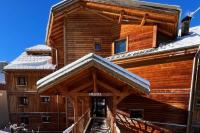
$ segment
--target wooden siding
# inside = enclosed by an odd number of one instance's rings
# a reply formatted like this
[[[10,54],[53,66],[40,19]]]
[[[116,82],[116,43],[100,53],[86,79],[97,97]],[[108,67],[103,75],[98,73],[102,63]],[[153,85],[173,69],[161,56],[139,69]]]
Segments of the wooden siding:
[[[188,112],[187,112],[189,100],[192,72],[193,60],[194,54],[190,55],[170,57],[162,59],[154,59],[138,63],[139,62],[134,62],[127,64],[120,64],[128,70],[150,81],[151,85],[151,91],[149,96],[142,96],[132,95],[127,97],[119,104],[118,108],[129,113],[130,109],[144,109],[144,120],[161,123],[178,124],[185,125],[187,124],[187,116]],[[171,124],[172,128],[177,127],[172,125]],[[164,124],[164,126],[169,126],[166,124]],[[186,129],[182,127],[182,129]]]
[[[55,39],[52,45],[53,48],[57,49],[58,53],[58,67],[61,68],[64,64],[68,64],[72,62],[89,53],[95,53],[103,57],[111,56],[114,50],[113,43],[115,40],[128,37],[128,51],[133,51],[138,50],[155,47],[157,38],[157,26],[151,26],[153,25],[145,26],[136,25],[133,23],[128,24],[122,23],[119,24],[117,21],[112,21],[105,18],[89,10],[85,9],[80,9],[70,14],[66,15],[64,20],[62,20],[64,24],[64,31],[62,35],[64,38]],[[99,40],[101,43],[101,50],[95,50],[94,45],[95,40]],[[53,62],[56,63],[55,53],[53,57]]]
[[[7,71],[6,74],[6,80],[7,82],[6,87],[8,92],[23,91],[21,92],[26,91],[37,91],[36,86],[36,82],[40,79],[51,73],[53,71],[27,71],[23,70],[25,71]],[[20,77],[18,76],[22,76],[26,77],[27,81],[27,85],[23,86],[21,86],[17,85],[17,77]]]
[[[37,131],[39,129],[40,131],[48,133],[52,131],[55,132],[60,132],[66,129],[65,113],[63,112],[59,113],[60,114],[56,113],[31,113],[33,114],[27,113],[13,113],[9,116],[11,116],[11,122],[14,123],[20,124],[20,120],[22,119],[19,119],[23,116],[25,116],[29,118],[29,125],[27,125],[27,128],[31,130]],[[43,123],[42,120],[41,116],[50,116],[51,118],[51,122],[49,123]]]
[[[156,46],[156,40],[157,30],[157,26],[144,26],[129,24],[122,24],[121,27],[120,38],[124,38],[128,37],[128,52],[131,51],[135,51],[144,49],[151,48]]]
[[[112,28],[114,23],[93,13],[86,10],[80,10],[76,12],[68,15],[65,20],[66,24],[65,23],[66,29],[66,36],[65,40],[66,44],[66,48],[64,51],[66,52],[65,56],[66,55],[65,59],[67,63],[68,64],[89,53],[95,53],[103,57],[110,56],[111,54],[111,49],[112,43],[115,39],[112,36],[112,32],[111,34]],[[98,51],[95,51],[94,47],[94,43],[95,39],[99,39],[102,43],[101,47],[102,49]]]

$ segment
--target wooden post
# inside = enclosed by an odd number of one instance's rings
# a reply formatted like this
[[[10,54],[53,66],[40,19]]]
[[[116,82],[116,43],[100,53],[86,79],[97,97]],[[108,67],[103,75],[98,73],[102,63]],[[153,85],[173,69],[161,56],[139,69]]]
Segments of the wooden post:
[[[68,97],[65,97],[65,107],[66,119],[66,127],[68,127]]]
[[[74,96],[74,122],[77,122],[78,120],[78,101],[77,96]],[[78,133],[78,124],[77,126],[76,124],[74,133]]]
[[[92,71],[93,81],[93,86],[94,84],[93,88],[93,92],[96,93],[97,91],[96,76],[96,71],[94,70]]]
[[[113,96],[113,111],[112,109],[113,117],[113,124],[112,122],[113,133],[116,133],[116,126],[115,128],[116,120],[116,113],[117,105],[116,100],[117,102],[117,96]]]

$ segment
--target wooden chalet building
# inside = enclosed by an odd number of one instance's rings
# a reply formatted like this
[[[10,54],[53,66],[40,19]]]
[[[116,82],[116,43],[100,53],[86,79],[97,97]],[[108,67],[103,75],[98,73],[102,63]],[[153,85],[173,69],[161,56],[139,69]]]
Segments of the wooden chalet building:
[[[123,133],[135,132],[168,133],[174,132],[181,133],[200,133],[200,107],[199,74],[199,63],[200,27],[189,28],[189,24],[191,20],[190,16],[185,17],[182,21],[182,26],[181,35],[178,35],[181,9],[175,6],[128,0],[65,0],[51,7],[46,36],[46,45],[39,45],[26,49],[19,57],[4,68],[6,75],[6,86],[8,97],[10,119],[12,123],[24,123],[28,126],[29,130],[39,130],[42,132],[51,132],[72,131],[76,133],[102,132]]]

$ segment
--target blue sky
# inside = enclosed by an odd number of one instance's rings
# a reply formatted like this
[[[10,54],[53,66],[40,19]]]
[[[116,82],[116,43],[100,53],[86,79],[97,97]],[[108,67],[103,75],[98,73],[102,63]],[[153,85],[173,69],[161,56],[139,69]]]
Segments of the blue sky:
[[[43,44],[44,42],[49,11],[51,6],[56,3],[60,1],[61,0],[0,0],[0,15],[1,13],[0,22],[0,61],[11,61],[17,57],[20,53],[24,51],[25,48],[32,46],[36,44]],[[179,5],[182,9],[182,16],[185,16],[187,13],[196,9],[200,6],[200,1],[198,0],[146,0],[146,1],[166,4]],[[193,26],[200,25],[200,10],[194,17],[192,20],[191,25]]]

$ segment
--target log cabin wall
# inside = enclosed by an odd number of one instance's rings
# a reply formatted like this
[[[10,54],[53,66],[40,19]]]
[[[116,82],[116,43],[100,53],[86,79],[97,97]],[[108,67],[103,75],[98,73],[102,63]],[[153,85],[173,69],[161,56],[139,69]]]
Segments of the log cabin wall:
[[[144,109],[144,120],[150,121],[163,127],[167,127],[175,132],[185,132],[186,130],[188,109],[189,98],[193,64],[194,54],[177,56],[172,57],[160,58],[159,60],[155,58],[151,60],[147,60],[139,62],[133,61],[130,63],[120,63],[121,66],[134,73],[150,81],[151,85],[151,91],[149,96],[145,96],[143,97],[135,95],[131,95],[126,98],[119,104],[118,108],[130,114],[131,109]],[[174,124],[179,124],[184,126],[178,126]]]

